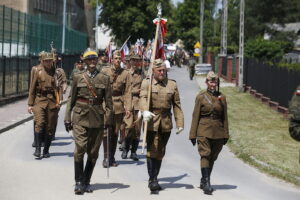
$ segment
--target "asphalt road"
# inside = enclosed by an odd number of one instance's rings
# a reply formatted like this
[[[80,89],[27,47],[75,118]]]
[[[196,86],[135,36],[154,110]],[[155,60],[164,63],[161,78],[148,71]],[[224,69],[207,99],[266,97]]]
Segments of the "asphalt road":
[[[118,200],[155,199],[165,200],[200,199],[244,200],[248,199],[263,200],[300,200],[300,189],[288,183],[265,175],[252,167],[248,166],[238,159],[225,147],[220,154],[211,177],[211,182],[215,190],[212,196],[205,195],[199,188],[200,174],[200,158],[195,147],[193,147],[188,139],[188,134],[195,97],[199,89],[196,81],[189,81],[186,69],[173,67],[169,74],[169,78],[176,79],[178,84],[185,117],[185,129],[180,135],[172,134],[169,141],[166,154],[162,164],[159,180],[164,190],[157,195],[151,195],[147,186],[148,179],[145,156],[140,154],[140,161],[136,163],[130,160],[122,160],[120,156],[121,152],[117,151],[117,160],[120,164],[118,168],[110,168],[110,178],[106,177],[107,170],[102,167],[103,152],[101,147],[99,159],[94,171],[91,182],[95,192],[76,197],[73,193],[74,182],[73,155],[74,143],[70,136],[64,131],[63,120],[65,106],[61,109],[57,133],[57,137],[50,149],[51,157],[47,159],[35,160],[32,154],[34,150],[31,146],[33,138],[32,130],[33,126],[32,120],[0,135],[0,200],[35,200],[39,199],[48,200],[52,199],[59,200],[82,199],[114,199]],[[140,147],[137,153],[141,154]]]

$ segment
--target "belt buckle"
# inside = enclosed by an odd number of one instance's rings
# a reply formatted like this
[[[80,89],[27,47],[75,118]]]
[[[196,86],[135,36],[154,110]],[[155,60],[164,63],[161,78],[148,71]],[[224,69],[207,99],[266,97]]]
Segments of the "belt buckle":
[[[89,104],[93,104],[94,100],[95,99],[89,98],[88,100]]]

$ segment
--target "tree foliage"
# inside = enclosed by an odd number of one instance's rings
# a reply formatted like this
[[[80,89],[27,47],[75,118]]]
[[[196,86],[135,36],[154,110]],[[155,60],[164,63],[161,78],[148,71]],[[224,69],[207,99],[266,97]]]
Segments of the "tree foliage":
[[[162,16],[168,18],[170,14],[174,8],[170,2],[170,0],[120,0],[116,1],[106,0],[100,0],[102,7],[102,13],[101,11],[99,22],[104,24],[111,29],[114,40],[119,46],[126,40],[129,35],[131,35],[130,42],[135,43],[138,38],[142,38],[146,41],[149,39],[153,39],[155,35],[155,26],[152,21],[157,17],[157,8],[158,2],[162,2]]]

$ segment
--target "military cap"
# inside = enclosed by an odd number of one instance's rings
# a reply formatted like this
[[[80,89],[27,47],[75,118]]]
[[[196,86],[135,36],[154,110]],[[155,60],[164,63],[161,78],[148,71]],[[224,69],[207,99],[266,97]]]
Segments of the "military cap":
[[[48,52],[43,52],[45,53],[41,54],[41,60],[54,60],[53,54]]]
[[[133,60],[141,60],[142,59],[140,55],[131,55],[130,58],[131,60],[135,59]]]
[[[218,77],[213,71],[209,71],[206,78],[207,81],[217,80],[218,78]]]
[[[44,51],[42,51],[38,54],[39,58],[43,58],[41,57],[47,52]]]
[[[83,56],[83,60],[95,58],[98,58],[98,56],[97,52],[92,50],[87,50],[89,51],[84,52]]]
[[[119,50],[115,50],[113,53],[113,57],[117,56],[121,56],[121,52]]]
[[[158,68],[164,66],[165,66],[164,61],[161,59],[155,59],[153,63],[153,68]]]

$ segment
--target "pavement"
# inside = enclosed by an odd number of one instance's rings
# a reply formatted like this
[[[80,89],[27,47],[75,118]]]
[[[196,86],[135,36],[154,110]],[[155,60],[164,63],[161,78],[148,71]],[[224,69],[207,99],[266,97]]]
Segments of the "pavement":
[[[33,115],[28,113],[27,109],[28,107],[27,103],[28,99],[27,98],[23,98],[23,99],[15,101],[11,103],[9,103],[0,107],[0,134],[13,128],[23,123],[33,119]],[[63,100],[63,104],[66,103],[67,98],[69,93],[70,88],[69,86],[66,92],[63,97],[64,101]]]

